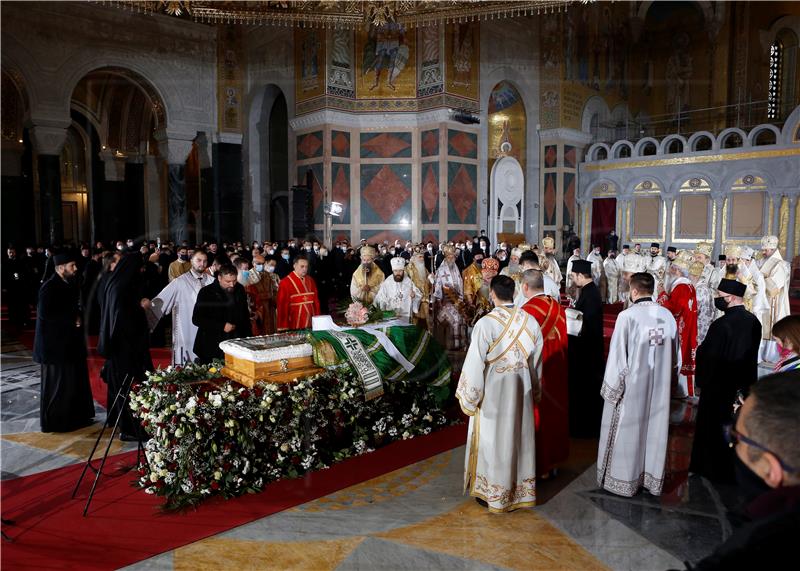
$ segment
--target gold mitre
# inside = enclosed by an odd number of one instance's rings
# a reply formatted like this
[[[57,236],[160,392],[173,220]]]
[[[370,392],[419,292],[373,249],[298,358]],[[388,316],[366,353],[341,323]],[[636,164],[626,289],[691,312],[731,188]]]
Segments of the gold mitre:
[[[762,249],[778,249],[779,240],[777,236],[773,235],[768,235],[761,238],[761,245]]]
[[[737,245],[729,243],[725,245],[724,252],[725,256],[729,258],[735,258],[737,259],[741,257],[741,248]]]
[[[681,250],[677,252],[675,259],[672,262],[672,264],[680,268],[689,271],[694,259],[690,252],[686,250]]]
[[[553,238],[548,236],[542,239],[542,243],[543,247],[548,248],[554,248],[555,246],[555,242]]]
[[[709,258],[711,258],[713,253],[713,244],[710,242],[699,242],[696,246],[695,253],[699,254],[703,254]]]
[[[693,261],[689,268],[689,274],[695,277],[698,277],[702,275],[704,269],[704,265],[698,261]]]
[[[446,244],[442,249],[443,252],[445,256],[450,255],[455,255],[456,253],[456,247],[451,244]]]
[[[530,244],[526,242],[520,243],[517,247],[521,252],[530,251],[532,248]]]
[[[377,253],[375,249],[371,246],[365,246],[360,249],[360,255],[363,259],[363,257],[368,257],[373,259],[376,257]]]

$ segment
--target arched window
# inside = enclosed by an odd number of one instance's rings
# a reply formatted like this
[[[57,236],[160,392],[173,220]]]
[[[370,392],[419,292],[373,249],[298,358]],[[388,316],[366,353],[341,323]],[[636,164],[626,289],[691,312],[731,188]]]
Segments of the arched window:
[[[767,115],[769,120],[779,120],[784,118],[795,105],[797,73],[796,66],[798,40],[794,32],[788,29],[783,29],[778,32],[775,40],[770,47],[769,62],[769,73]]]
[[[592,142],[597,142],[599,139],[599,133],[600,129],[599,122],[599,114],[596,113],[591,116],[590,122],[590,132],[592,136]]]

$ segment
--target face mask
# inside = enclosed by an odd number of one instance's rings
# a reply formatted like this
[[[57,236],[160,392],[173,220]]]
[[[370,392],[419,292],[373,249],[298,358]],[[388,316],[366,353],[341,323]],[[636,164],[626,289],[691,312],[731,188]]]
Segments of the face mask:
[[[724,312],[728,309],[729,304],[728,303],[725,299],[721,297],[718,297],[714,299],[714,304],[717,309]]]
[[[244,282],[248,281],[250,273],[250,271],[248,270],[242,270],[242,278]]]
[[[255,270],[258,272],[260,272],[264,271],[264,265],[262,264],[256,264],[255,266]]]
[[[432,246],[427,246],[427,249],[429,252],[433,250]]]
[[[734,452],[734,465],[737,484],[746,501],[750,502],[760,495],[771,490],[771,489],[761,478],[746,465],[741,460],[738,455]]]
[[[290,257],[289,254],[282,254],[282,256],[281,256],[284,260],[288,261]]]
[[[270,266],[266,266],[266,271],[270,273],[272,273],[275,271],[275,267],[271,265]]]
[[[179,256],[180,260],[185,262],[189,260],[189,258],[188,254],[182,254],[180,255]]]
[[[305,249],[306,251],[310,252],[312,249],[312,247],[310,246],[306,246]]]
[[[793,351],[781,345],[777,345],[778,352],[781,359],[784,359],[788,357],[793,354]]]

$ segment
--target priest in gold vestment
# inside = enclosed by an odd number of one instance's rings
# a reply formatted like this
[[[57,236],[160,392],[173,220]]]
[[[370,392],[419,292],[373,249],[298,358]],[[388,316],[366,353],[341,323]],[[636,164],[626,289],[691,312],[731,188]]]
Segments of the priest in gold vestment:
[[[514,281],[506,276],[497,276],[491,281],[491,296],[496,309],[476,322],[456,393],[462,411],[470,417],[465,464],[464,486],[466,491],[492,512],[505,512],[536,504],[536,487],[534,403],[542,395],[539,380],[543,342],[540,328],[535,318],[513,305]]]
[[[374,263],[376,252],[374,248],[370,246],[365,246],[360,249],[361,263],[353,274],[351,281],[350,291],[353,301],[359,301],[365,306],[370,306],[373,302],[385,278],[383,271]]]
[[[429,323],[431,286],[424,260],[424,252],[420,246],[416,246],[409,262],[406,267],[406,273],[413,283],[419,290],[422,294],[422,296],[418,310],[414,316],[412,321],[415,325],[427,329],[432,325]]]

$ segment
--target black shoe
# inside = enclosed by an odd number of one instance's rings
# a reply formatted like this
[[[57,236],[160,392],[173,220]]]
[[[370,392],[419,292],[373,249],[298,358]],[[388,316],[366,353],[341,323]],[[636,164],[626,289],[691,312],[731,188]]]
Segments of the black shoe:
[[[141,439],[135,435],[132,435],[124,433],[121,433],[119,437],[120,440],[124,442],[137,442]]]
[[[483,507],[488,508],[488,504],[485,500],[476,497],[475,499],[477,503]]]

